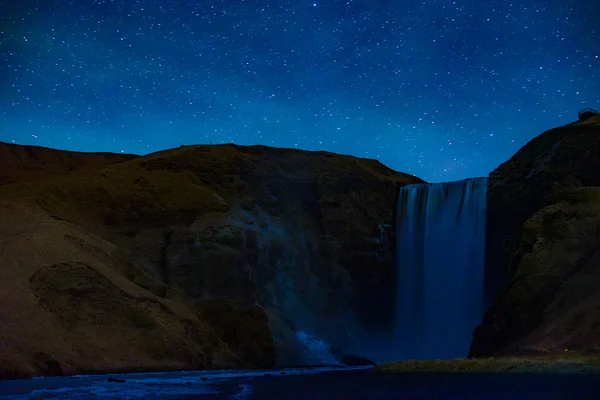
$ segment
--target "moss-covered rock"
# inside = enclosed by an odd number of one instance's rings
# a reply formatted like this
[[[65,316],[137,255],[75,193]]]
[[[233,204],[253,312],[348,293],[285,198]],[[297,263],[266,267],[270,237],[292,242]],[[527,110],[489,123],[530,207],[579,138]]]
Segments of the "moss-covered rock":
[[[600,349],[600,298],[598,289],[600,285],[600,180],[600,128],[598,124],[570,124],[548,131],[532,140],[509,160],[491,174],[488,198],[488,232],[486,254],[487,290],[495,298],[481,325],[475,332],[471,352],[471,356],[486,356],[519,352],[525,349],[556,352],[566,349],[579,350]]]
[[[0,362],[4,374],[44,374],[48,359],[56,361],[65,373],[87,371],[112,371],[129,369],[273,366],[275,360],[292,362],[298,343],[294,331],[302,324],[338,333],[351,314],[359,327],[380,330],[392,327],[395,286],[393,214],[399,185],[420,182],[418,178],[392,171],[376,161],[325,153],[251,146],[188,146],[143,156],[90,155],[95,160],[85,163],[85,155],[28,147],[28,160],[77,160],[77,168],[55,169],[45,175],[41,164],[11,174],[0,187],[0,238],[3,281],[0,286],[0,319],[13,322],[0,326]],[[45,340],[49,331],[56,340]],[[21,148],[10,147],[12,154]]]
[[[497,373],[501,372],[524,373],[549,373],[572,372],[578,373],[591,372],[596,373],[600,372],[600,357],[596,354],[586,354],[567,353],[542,356],[516,356],[508,357],[441,360],[409,360],[379,365],[372,370],[373,373],[434,372],[479,373]]]

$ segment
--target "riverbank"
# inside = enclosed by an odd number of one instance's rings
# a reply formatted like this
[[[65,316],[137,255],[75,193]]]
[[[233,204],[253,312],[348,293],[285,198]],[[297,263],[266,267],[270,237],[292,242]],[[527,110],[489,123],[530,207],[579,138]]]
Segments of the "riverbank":
[[[507,372],[520,373],[559,373],[563,372],[578,373],[600,373],[600,353],[586,354],[576,354],[565,352],[564,354],[516,356],[492,358],[478,358],[443,360],[410,360],[395,362],[379,365],[372,370],[373,373],[423,372],[444,372],[503,373]]]
[[[28,400],[34,398],[54,399],[75,398],[135,399],[180,400],[189,399],[218,400],[227,399],[250,400],[310,400],[321,398],[332,400],[362,399],[383,400],[433,400],[444,399],[479,400],[483,398],[487,400],[562,400],[566,399],[595,400],[600,399],[600,381],[595,374],[513,374],[507,373],[473,374],[436,373],[372,374],[368,368],[322,368],[295,370],[229,371],[202,371],[104,375],[91,375],[8,381],[0,381],[0,398],[9,398],[15,400]]]

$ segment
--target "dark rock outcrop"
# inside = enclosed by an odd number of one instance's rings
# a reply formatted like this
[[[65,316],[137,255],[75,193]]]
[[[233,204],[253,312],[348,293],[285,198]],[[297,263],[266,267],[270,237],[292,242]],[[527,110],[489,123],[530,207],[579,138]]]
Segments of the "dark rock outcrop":
[[[488,198],[488,232],[486,253],[487,292],[493,295],[488,299],[492,304],[481,325],[475,330],[470,356],[484,356],[518,353],[527,348],[542,352],[554,352],[569,349],[581,351],[600,348],[600,233],[600,119],[595,117],[580,123],[576,123],[550,130],[533,139],[510,159],[490,174]]]
[[[23,147],[2,144],[14,167],[2,169],[0,187],[0,320],[9,322],[0,324],[0,376],[9,377],[42,374],[200,368],[273,367],[277,361],[293,363],[299,343],[294,331],[300,328],[330,339],[346,329],[383,330],[392,327],[395,286],[393,214],[399,185],[420,182],[418,178],[392,171],[376,161],[325,153],[251,146],[187,146],[142,157],[61,152],[37,147]]]

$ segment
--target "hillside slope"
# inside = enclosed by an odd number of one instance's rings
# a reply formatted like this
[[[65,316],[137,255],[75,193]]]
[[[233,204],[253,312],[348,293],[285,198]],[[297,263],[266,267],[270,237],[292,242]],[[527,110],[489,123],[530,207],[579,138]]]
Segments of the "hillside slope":
[[[133,159],[136,155],[107,153],[86,153],[56,150],[37,146],[19,145],[0,142],[0,184],[18,182],[52,174],[57,174],[91,168],[97,168],[116,163]]]
[[[491,173],[488,197],[488,229],[486,263],[488,278],[488,291],[496,294],[493,305],[487,313],[482,324],[475,332],[471,353],[473,357],[525,352],[591,351],[600,349],[600,230],[600,115],[580,123],[575,123],[547,131],[532,140],[511,158]]]
[[[0,319],[7,322],[0,325],[0,376],[140,369],[260,367],[303,362],[303,350],[293,331],[304,330],[330,341],[339,336],[340,328],[386,330],[393,324],[394,268],[393,257],[394,243],[393,214],[399,185],[421,181],[416,177],[394,172],[376,161],[325,153],[251,146],[187,146],[142,157],[110,155],[70,155],[54,151],[48,172],[42,162],[25,160],[13,171],[3,170],[11,183],[0,186]],[[48,151],[35,147],[27,160],[46,159],[34,151]],[[28,154],[25,150],[12,148],[14,154]]]

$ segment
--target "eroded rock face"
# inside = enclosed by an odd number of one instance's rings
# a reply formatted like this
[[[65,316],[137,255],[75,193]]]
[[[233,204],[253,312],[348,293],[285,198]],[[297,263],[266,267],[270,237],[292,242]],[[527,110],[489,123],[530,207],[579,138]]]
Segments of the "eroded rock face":
[[[269,367],[276,363],[293,364],[299,350],[295,330],[301,329],[331,341],[353,328],[380,331],[392,327],[395,284],[393,215],[399,185],[420,182],[418,178],[394,172],[375,161],[318,152],[224,145],[220,146],[189,146],[91,168],[36,178],[38,171],[19,182],[0,186],[0,201],[6,208],[0,215],[0,239],[3,246],[0,256],[5,281],[21,290],[3,293],[12,311],[0,310],[0,316],[15,320],[15,325],[0,327],[0,347],[4,346],[5,375],[15,370],[27,375],[57,371],[56,364],[66,373],[138,368]],[[30,320],[54,332],[59,339],[53,347],[42,346],[42,332],[31,327]],[[27,243],[35,243],[30,250],[41,255],[29,258]],[[28,321],[19,319],[26,314],[37,316]],[[87,336],[96,338],[93,344],[85,342]]]
[[[156,360],[187,360],[190,367],[211,368],[213,361],[212,351],[203,347],[202,341],[214,342],[214,347],[218,347],[219,339],[213,334],[203,331],[202,325],[194,321],[179,320],[169,308],[159,301],[133,296],[120,288],[90,265],[80,262],[65,262],[41,268],[30,277],[31,287],[40,306],[59,320],[61,326],[67,332],[84,337],[92,333],[93,327],[103,327],[110,331],[104,334],[104,347],[125,340],[130,346],[129,352],[138,351]]]
[[[597,253],[600,245],[598,188],[600,184],[600,125],[586,120],[586,124],[573,124],[551,130],[535,138],[491,174],[488,196],[488,231],[486,255],[487,291],[494,296],[488,300],[493,304],[487,313],[481,326],[475,331],[471,352],[472,357],[529,351],[553,351],[598,349],[600,345],[600,298],[598,294],[600,286],[600,265]]]
[[[376,162],[351,158],[346,160],[327,153],[312,154],[259,147],[224,147],[219,150],[232,153],[228,158],[216,157],[209,148],[197,148],[169,158],[155,157],[140,164],[150,172],[186,171],[208,188],[223,205],[223,210],[212,210],[170,232],[164,254],[166,275],[164,279],[193,298],[210,297],[225,297],[248,303],[257,302],[279,317],[271,331],[285,330],[281,323],[288,320],[287,333],[278,338],[284,348],[291,344],[283,337],[294,337],[288,330],[301,329],[310,331],[331,340],[341,331],[354,330],[358,323],[362,329],[380,331],[392,327],[395,285],[393,213],[397,194],[397,184],[416,182],[415,178],[393,173]],[[280,363],[295,363],[285,357],[279,357]]]
[[[203,214],[201,219],[172,234],[166,256],[173,280],[188,275],[190,265],[227,265],[227,272],[222,268],[214,275],[207,266],[201,273],[201,282],[194,281],[195,289],[184,283],[187,291],[195,296],[201,293],[259,301],[265,304],[277,304],[276,298],[281,298],[289,290],[314,312],[326,315],[337,315],[350,307],[366,328],[385,329],[391,327],[394,292],[393,244],[394,240],[393,213],[398,183],[418,182],[415,178],[395,173],[373,161],[341,158],[327,153],[309,153],[260,147],[234,147],[219,150],[232,153],[227,157],[219,157],[207,148],[197,148],[166,158],[157,156],[140,164],[147,171],[186,171],[212,191],[214,197],[222,199],[224,210]]]
[[[154,279],[144,271],[125,262],[125,257],[114,244],[68,222],[51,216],[33,206],[0,200],[0,317],[3,322],[0,326],[0,377],[21,377],[92,372],[106,372],[201,368],[229,368],[251,364],[231,349],[199,315],[190,304],[181,301],[166,299],[135,283],[134,277],[141,277],[140,283],[150,283]],[[263,335],[271,335],[264,311],[263,316],[254,320],[253,332],[262,329]]]
[[[257,305],[243,305],[234,301],[219,299],[204,299],[196,302],[194,307],[202,319],[210,324],[217,336],[225,342],[231,350],[252,367],[265,369],[274,367],[276,361],[276,350],[270,330],[265,328],[269,323],[268,317],[263,308]]]

